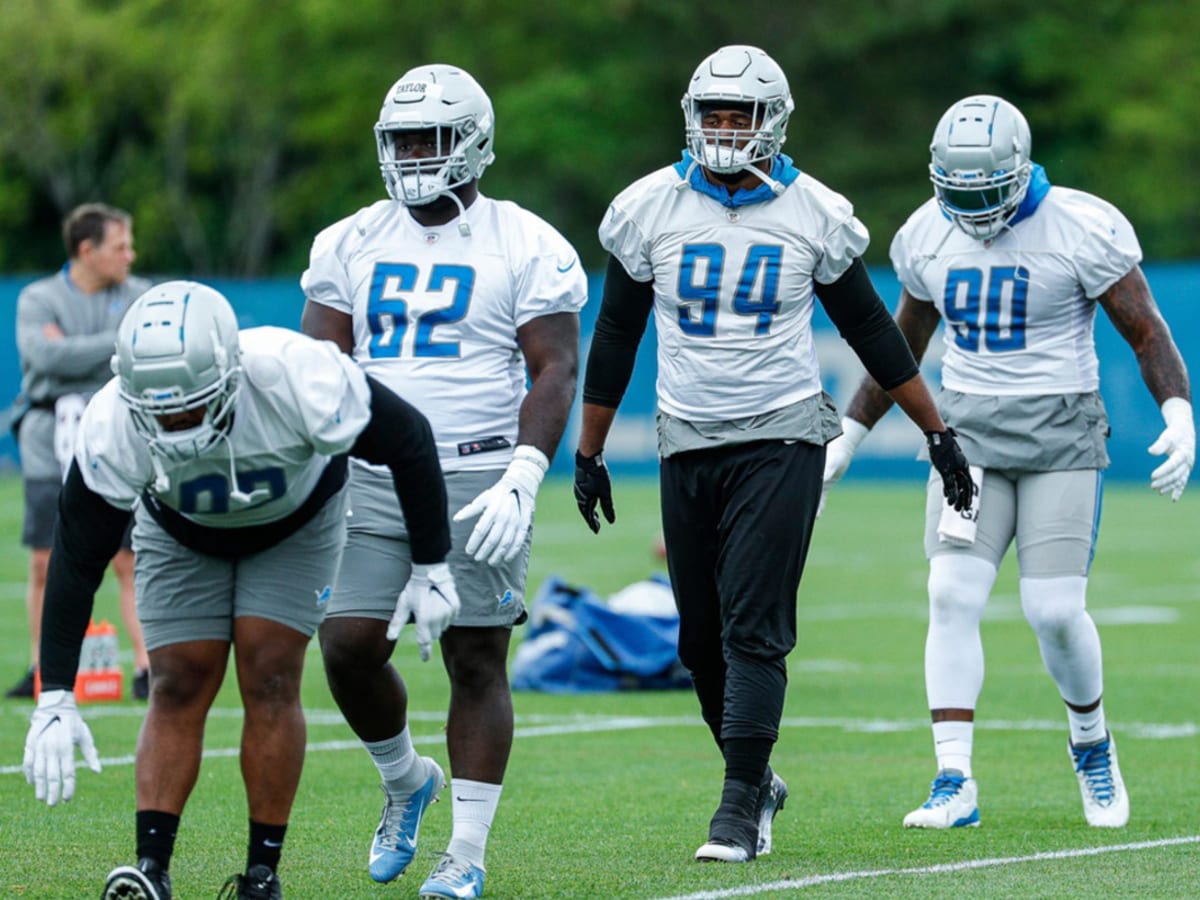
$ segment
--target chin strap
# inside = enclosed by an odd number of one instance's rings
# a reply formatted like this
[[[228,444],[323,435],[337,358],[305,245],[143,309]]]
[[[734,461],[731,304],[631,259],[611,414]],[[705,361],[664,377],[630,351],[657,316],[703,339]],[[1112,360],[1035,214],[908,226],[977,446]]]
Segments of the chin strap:
[[[776,196],[782,195],[786,189],[786,185],[772,178],[755,165],[751,164],[744,167],[741,171],[747,171],[751,172],[767,185]],[[673,188],[677,191],[682,191],[689,188],[692,175],[695,170],[701,163],[693,156],[691,161],[684,173],[680,182]]]
[[[698,160],[693,156],[691,161],[684,173],[681,181],[675,187],[675,191],[681,191],[689,188],[692,175],[695,170],[699,165]]]
[[[743,171],[750,171],[766,184],[776,196],[780,195],[786,190],[786,186],[772,178],[758,167],[754,165],[747,165]]]
[[[221,429],[220,433],[221,437],[225,441],[229,454],[230,489],[229,494],[229,499],[248,506],[258,501],[267,499],[270,495],[270,489],[263,487],[255,488],[250,493],[243,492],[239,487],[235,465],[235,454],[233,445],[228,433],[232,425],[227,428]]]
[[[458,227],[458,231],[463,237],[467,237],[471,235],[471,229],[465,218],[466,214],[465,206],[455,191],[451,189],[445,192],[458,207],[460,220]]]
[[[150,452],[152,464],[155,473],[154,488],[155,492],[160,493],[166,493],[170,487],[170,480],[163,466],[162,461],[157,453],[152,449]]]

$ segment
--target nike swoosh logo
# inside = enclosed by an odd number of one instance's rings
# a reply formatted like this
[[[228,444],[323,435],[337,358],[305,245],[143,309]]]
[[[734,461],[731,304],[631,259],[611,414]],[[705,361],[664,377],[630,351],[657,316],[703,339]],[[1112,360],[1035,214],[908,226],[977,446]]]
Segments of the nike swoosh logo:
[[[465,798],[460,796],[456,796],[455,799],[461,802],[486,802],[485,798]]]
[[[559,273],[565,273],[571,270],[574,266],[576,261],[572,259],[565,267],[561,265],[556,265],[556,268]]]
[[[39,737],[47,731],[51,727],[61,721],[60,715],[55,715],[43,728],[39,733]]]
[[[266,847],[271,848],[280,848],[282,845],[282,841],[273,841],[268,839],[264,839],[262,844]]]

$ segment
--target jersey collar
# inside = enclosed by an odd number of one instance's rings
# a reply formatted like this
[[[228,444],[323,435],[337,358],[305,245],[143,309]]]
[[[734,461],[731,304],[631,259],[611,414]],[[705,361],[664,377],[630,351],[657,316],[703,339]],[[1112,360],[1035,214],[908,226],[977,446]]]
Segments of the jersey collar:
[[[1026,194],[1016,212],[1007,224],[1008,228],[1014,226],[1021,221],[1028,218],[1034,214],[1041,202],[1049,191],[1051,186],[1044,169],[1041,165],[1034,163],[1031,168],[1030,181]]]
[[[694,190],[713,198],[725,206],[733,208],[751,205],[768,201],[777,196],[765,182],[752,190],[741,188],[731,195],[727,189],[713,184],[705,178],[698,162],[689,152],[684,150],[680,161],[673,165],[680,178]],[[780,153],[775,156],[770,175],[773,180],[785,186],[790,185],[801,173],[794,165],[792,159],[785,154]]]

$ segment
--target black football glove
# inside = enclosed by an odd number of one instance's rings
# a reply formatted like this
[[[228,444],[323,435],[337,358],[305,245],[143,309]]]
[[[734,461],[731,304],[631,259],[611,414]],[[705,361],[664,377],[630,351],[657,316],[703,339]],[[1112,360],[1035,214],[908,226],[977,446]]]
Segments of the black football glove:
[[[943,494],[949,504],[958,512],[966,510],[971,504],[972,498],[978,490],[971,477],[967,461],[956,439],[956,433],[953,428],[948,428],[944,432],[925,432],[931,461],[943,480]]]
[[[599,533],[600,522],[596,509],[598,502],[606,519],[610,524],[615,523],[615,513],[612,498],[610,477],[601,453],[588,457],[576,450],[575,459],[574,494],[582,516],[594,533]]]

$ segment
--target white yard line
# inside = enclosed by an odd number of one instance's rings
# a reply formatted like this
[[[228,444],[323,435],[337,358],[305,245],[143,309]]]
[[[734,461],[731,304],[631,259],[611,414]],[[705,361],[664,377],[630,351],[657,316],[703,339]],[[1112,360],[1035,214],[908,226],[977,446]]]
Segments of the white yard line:
[[[673,727],[705,727],[700,717],[591,716],[582,714],[557,716],[540,715],[517,716],[514,738],[519,739],[571,734]],[[788,717],[780,723],[784,729],[833,729],[858,733],[884,733],[923,730],[928,728],[928,721],[923,719],[873,719]],[[1196,737],[1200,732],[1200,724],[1189,722],[1179,723],[1122,723],[1114,726],[1118,734],[1144,739],[1155,740]],[[1062,722],[1047,720],[1010,721],[995,720],[976,722],[976,729],[996,731],[1059,731],[1064,729]],[[118,706],[87,708],[85,718],[143,718],[146,707]],[[309,727],[344,726],[344,719],[336,711],[314,710],[305,713]],[[308,743],[307,752],[327,752],[357,749],[362,746],[356,739]],[[410,721],[441,722],[445,720],[445,712],[409,711]],[[204,749],[203,758],[225,758],[238,756],[238,747]],[[208,715],[213,718],[241,718],[243,712],[237,708],[213,708]],[[444,741],[443,734],[413,735],[414,744],[438,744]],[[104,766],[120,766],[133,764],[133,755],[101,759]],[[0,775],[21,774],[21,765],[0,765]],[[28,715],[27,711],[8,706],[7,711]]]
[[[723,900],[727,898],[763,896],[826,884],[902,876],[926,876],[1028,863],[1151,850],[1165,847],[1200,843],[1200,834],[1145,842],[1044,852],[1022,856],[971,860],[927,866],[827,873],[768,883],[664,897],[654,900]],[[625,717],[572,715],[558,716],[517,716],[516,739],[572,734],[671,727],[701,727],[704,723],[697,717]],[[905,731],[928,728],[925,720],[787,718],[781,723],[783,728],[834,729],[868,733]],[[1124,723],[1118,732],[1153,740],[1200,735],[1200,728],[1194,723]],[[989,730],[1022,731],[1062,730],[1062,722],[1033,720],[1021,722],[1009,721],[979,722],[976,727]],[[308,753],[356,751],[362,747],[356,739],[312,742],[305,747]],[[128,716],[140,718],[145,712],[141,707],[111,707],[90,708],[88,718]],[[307,712],[309,725],[345,725],[339,713],[324,710]],[[204,759],[238,757],[238,747],[204,749]],[[445,713],[409,711],[410,720],[432,722],[444,720]],[[135,756],[102,758],[103,767],[133,766]],[[442,734],[414,735],[416,745],[440,744],[445,740]],[[241,709],[221,708],[210,711],[210,715],[223,718],[240,718]],[[21,775],[21,765],[0,766],[0,775]]]
[[[924,876],[1037,862],[1096,856],[1112,853],[1125,853],[1157,849],[1166,847],[1200,843],[1200,834],[1152,841],[1088,848],[1050,851],[1022,856],[982,859],[907,868],[894,868],[822,874],[768,883],[661,897],[653,900],[723,900],[727,898],[771,895],[826,884],[900,876]]]

